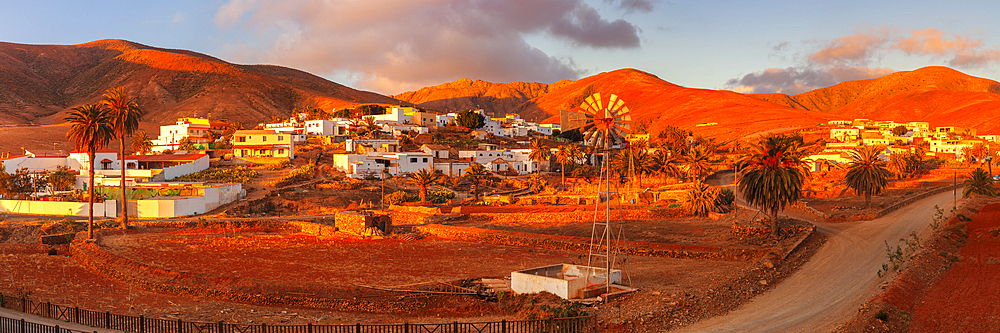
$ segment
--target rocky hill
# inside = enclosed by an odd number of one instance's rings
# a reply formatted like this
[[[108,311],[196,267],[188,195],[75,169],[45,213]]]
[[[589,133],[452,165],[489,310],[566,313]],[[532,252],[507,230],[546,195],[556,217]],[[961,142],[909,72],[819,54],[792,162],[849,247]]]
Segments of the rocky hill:
[[[359,91],[298,70],[277,66],[232,64],[210,56],[190,51],[157,48],[120,40],[102,40],[78,45],[33,45],[0,43],[0,124],[59,124],[68,109],[82,104],[96,102],[107,89],[124,86],[147,112],[145,121],[162,124],[171,123],[178,117],[193,116],[233,120],[251,124],[270,119],[274,115],[286,116],[294,107],[313,106],[326,108],[345,107],[365,103],[396,104],[397,100],[375,93]]]
[[[561,81],[551,84],[533,83],[525,82],[495,83],[479,80],[472,80],[463,78],[452,82],[390,96],[397,99],[415,104],[425,108],[445,112],[454,112],[469,109],[483,109],[490,115],[501,116],[507,112],[513,110],[523,103],[531,99],[545,94],[572,81]]]

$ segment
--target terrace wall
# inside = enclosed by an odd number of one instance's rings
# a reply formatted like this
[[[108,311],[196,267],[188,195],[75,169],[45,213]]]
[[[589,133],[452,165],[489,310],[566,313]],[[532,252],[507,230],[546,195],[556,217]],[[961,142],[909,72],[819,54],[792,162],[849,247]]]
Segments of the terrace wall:
[[[89,205],[85,202],[32,201],[30,200],[0,200],[0,212],[14,214],[50,215],[89,216]],[[106,200],[105,202],[94,202],[94,216],[109,217],[113,218],[117,217],[117,200]]]

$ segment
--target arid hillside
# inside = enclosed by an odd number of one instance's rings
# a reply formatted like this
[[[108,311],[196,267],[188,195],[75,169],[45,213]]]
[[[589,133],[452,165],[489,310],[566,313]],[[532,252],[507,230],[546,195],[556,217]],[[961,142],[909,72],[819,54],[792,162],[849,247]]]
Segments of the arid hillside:
[[[572,82],[567,80],[557,82],[550,85],[539,83],[518,82],[504,83],[495,83],[479,80],[472,80],[463,78],[452,82],[390,96],[394,98],[416,104],[422,107],[443,112],[454,112],[469,109],[483,108],[489,115],[501,116],[507,112],[515,109],[523,103],[531,99],[547,93],[551,90]]]
[[[1000,101],[1000,83],[992,80],[970,76],[946,67],[926,67],[917,70],[899,72],[875,79],[844,82],[833,86],[795,95],[771,94],[753,94],[749,96],[803,110],[819,111],[840,119],[864,118],[903,121],[928,121],[932,126],[953,125],[976,128],[981,133],[1000,133]]]
[[[78,105],[96,102],[107,89],[123,85],[147,111],[145,121],[162,124],[171,123],[178,117],[195,116],[234,120],[254,125],[275,115],[287,115],[292,109],[308,105],[326,108],[343,107],[364,103],[396,104],[396,100],[379,94],[355,90],[302,71],[276,66],[252,65],[238,65],[191,51],[163,49],[120,40],[102,40],[78,45],[33,45],[0,43],[0,124],[59,124],[67,110]]]
[[[796,109],[729,91],[685,88],[660,79],[652,74],[633,69],[622,69],[614,71],[601,73],[569,83],[544,95],[531,99],[516,110],[522,117],[547,122],[558,122],[559,110],[576,110],[586,97],[596,92],[602,93],[607,100],[607,94],[616,94],[625,101],[633,116],[633,129],[640,132],[657,133],[665,126],[670,125],[693,129],[696,133],[715,136],[724,139],[751,134],[774,129],[812,126],[826,121],[829,116],[820,112]]]

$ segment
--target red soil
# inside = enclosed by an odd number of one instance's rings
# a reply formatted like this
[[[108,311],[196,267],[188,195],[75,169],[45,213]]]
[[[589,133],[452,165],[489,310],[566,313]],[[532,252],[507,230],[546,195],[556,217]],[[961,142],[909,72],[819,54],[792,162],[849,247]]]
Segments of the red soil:
[[[1000,328],[1000,286],[995,277],[1000,275],[1000,238],[994,234],[1000,228],[1000,204],[993,204],[984,207],[967,222],[969,230],[968,242],[959,252],[961,261],[954,263],[950,271],[936,283],[924,297],[923,301],[914,308],[910,332],[997,332]]]

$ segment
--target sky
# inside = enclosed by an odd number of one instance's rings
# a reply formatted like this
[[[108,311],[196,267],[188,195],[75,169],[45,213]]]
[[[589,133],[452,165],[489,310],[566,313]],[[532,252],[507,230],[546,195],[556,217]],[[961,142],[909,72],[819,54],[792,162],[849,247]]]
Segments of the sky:
[[[24,1],[0,0],[0,42],[31,44],[78,44],[103,39],[123,39],[155,47],[192,50],[238,64],[272,64],[300,69],[344,85],[390,95],[465,78],[497,82],[551,82],[576,79],[622,68],[636,68],[680,86],[752,93],[771,92],[795,94],[849,80],[866,79],[928,66],[946,66],[974,76],[1000,80],[1000,20],[1000,1],[871,1],[563,0],[320,0]]]

